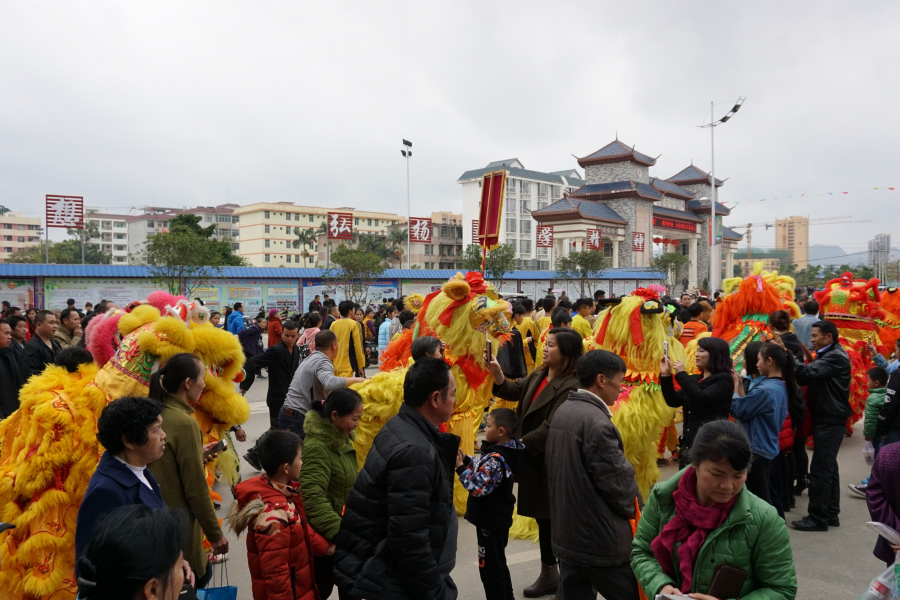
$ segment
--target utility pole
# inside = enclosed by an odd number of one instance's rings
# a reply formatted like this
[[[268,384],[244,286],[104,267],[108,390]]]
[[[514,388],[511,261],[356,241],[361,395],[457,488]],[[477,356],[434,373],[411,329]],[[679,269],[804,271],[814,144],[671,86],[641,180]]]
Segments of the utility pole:
[[[406,159],[407,173],[407,243],[407,268],[411,270],[411,228],[410,189],[409,166],[409,160],[411,157],[411,151],[412,143],[404,138],[401,143],[406,147],[401,150],[402,154]]]

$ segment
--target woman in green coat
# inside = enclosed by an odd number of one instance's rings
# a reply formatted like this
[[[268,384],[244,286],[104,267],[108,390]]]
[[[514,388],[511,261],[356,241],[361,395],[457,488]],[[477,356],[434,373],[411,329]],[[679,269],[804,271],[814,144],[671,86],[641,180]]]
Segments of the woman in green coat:
[[[306,416],[304,427],[303,463],[300,475],[301,490],[307,519],[314,530],[332,543],[338,533],[345,502],[355,483],[358,471],[357,457],[351,442],[363,412],[362,399],[356,391],[344,388],[331,392],[324,402],[320,400],[313,403],[312,409]],[[321,598],[328,598],[333,588],[334,556],[324,556],[315,558],[315,579]]]
[[[697,600],[717,600],[709,593],[718,565],[726,564],[747,571],[747,576],[738,596],[744,600],[788,600],[796,597],[797,584],[789,536],[784,522],[773,507],[751,493],[744,485],[752,455],[750,444],[741,426],[725,419],[706,423],[701,427],[691,449],[692,464],[667,481],[654,487],[644,508],[633,543],[631,562],[636,578],[647,596],[651,598],[658,594],[688,594]]]

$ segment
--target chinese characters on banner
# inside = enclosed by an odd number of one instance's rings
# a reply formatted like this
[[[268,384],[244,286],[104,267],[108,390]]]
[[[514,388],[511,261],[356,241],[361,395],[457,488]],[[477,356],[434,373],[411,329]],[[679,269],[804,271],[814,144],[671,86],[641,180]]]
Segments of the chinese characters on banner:
[[[334,213],[330,212],[327,214],[328,230],[328,239],[352,239],[353,235],[353,218],[351,213]]]
[[[58,227],[74,229],[84,229],[83,197],[54,195],[46,195],[46,227]]]
[[[600,229],[587,229],[587,248],[590,250],[602,251],[603,247],[602,235]]]
[[[553,225],[538,225],[537,228],[536,246],[550,248],[553,246]]]
[[[411,217],[410,220],[411,225],[409,231],[411,242],[430,242],[432,238],[432,220],[429,218],[417,218]]]
[[[632,237],[632,252],[645,252],[646,234],[639,232],[633,232]]]
[[[479,221],[477,220],[473,220],[472,229],[473,243],[477,243],[478,241],[478,227]]]
[[[489,173],[482,176],[481,202],[479,209],[478,231],[477,240],[484,250],[491,250],[499,245],[501,217],[506,178],[506,170]]]

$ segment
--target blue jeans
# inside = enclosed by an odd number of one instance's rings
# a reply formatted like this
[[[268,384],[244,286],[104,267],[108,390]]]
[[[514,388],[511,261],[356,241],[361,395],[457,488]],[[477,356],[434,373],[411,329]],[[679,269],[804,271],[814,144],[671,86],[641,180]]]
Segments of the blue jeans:
[[[305,436],[303,429],[305,418],[305,414],[301,414],[295,409],[285,408],[283,405],[278,414],[278,428],[285,431],[290,431],[298,435],[302,440]],[[294,413],[291,415],[286,414],[286,410]]]

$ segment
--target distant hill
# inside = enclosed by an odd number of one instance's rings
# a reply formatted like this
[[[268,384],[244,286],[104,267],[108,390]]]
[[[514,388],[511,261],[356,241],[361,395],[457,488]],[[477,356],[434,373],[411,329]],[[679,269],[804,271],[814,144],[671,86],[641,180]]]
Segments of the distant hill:
[[[813,245],[809,247],[809,263],[813,265],[822,266],[847,264],[851,266],[855,266],[859,264],[867,264],[868,254],[866,251],[854,253],[847,255],[845,251],[839,246],[833,245]],[[896,257],[900,257],[900,249],[892,248],[892,256]]]

